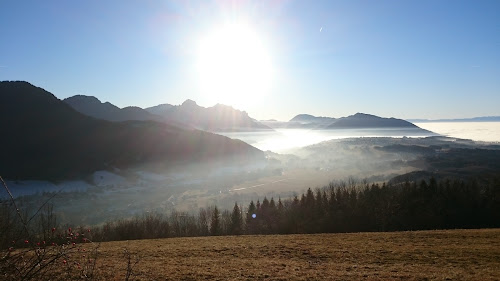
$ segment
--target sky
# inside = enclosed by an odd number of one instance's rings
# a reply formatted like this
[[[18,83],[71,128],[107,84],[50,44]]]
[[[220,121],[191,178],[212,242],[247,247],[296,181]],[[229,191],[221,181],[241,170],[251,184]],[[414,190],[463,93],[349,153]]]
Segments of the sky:
[[[190,98],[202,106],[212,106],[218,103],[226,104],[247,112],[252,118],[287,120],[302,112],[318,116],[342,117],[360,112],[405,119],[420,118],[463,118],[479,116],[500,116],[500,1],[421,0],[309,1],[268,0],[256,1],[74,0],[70,1],[2,0],[0,6],[0,80],[23,80],[45,89],[61,99],[79,94],[93,96],[121,107],[135,105],[143,108],[165,103],[177,105]]]

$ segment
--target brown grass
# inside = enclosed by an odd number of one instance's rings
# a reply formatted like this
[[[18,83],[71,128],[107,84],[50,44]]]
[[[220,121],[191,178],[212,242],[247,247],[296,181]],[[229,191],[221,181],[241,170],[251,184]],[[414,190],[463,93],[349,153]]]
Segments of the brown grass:
[[[139,262],[132,267],[133,274],[130,280],[374,280],[500,280],[500,229],[482,230],[420,231],[414,232],[299,235],[247,236],[180,238],[103,243],[99,249],[98,272],[99,280],[124,280],[126,272],[127,264],[124,260],[124,249],[128,249],[132,254],[132,262],[139,257]]]

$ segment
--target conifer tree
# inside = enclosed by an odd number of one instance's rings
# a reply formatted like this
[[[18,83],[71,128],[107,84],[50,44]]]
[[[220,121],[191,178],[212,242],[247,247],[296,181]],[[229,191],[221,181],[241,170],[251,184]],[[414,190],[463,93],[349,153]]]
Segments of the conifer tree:
[[[252,200],[249,205],[246,217],[246,233],[249,234],[255,234],[255,221],[257,209],[253,201],[254,200]]]
[[[220,215],[220,213],[217,207],[218,206],[215,206],[212,213],[212,216],[210,228],[210,233],[212,236],[216,236],[221,234]]]
[[[283,212],[284,206],[280,197],[279,196],[278,205],[278,210],[281,214],[282,210]]]
[[[231,223],[230,230],[230,234],[234,235],[238,235],[242,234],[242,217],[240,209],[237,204],[238,203],[235,203],[231,216]]]

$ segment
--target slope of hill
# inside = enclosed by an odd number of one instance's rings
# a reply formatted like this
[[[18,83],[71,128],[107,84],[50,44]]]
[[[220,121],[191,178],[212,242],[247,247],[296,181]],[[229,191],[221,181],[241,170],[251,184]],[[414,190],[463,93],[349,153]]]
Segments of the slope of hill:
[[[185,124],[200,129],[214,132],[237,131],[273,130],[271,128],[256,121],[249,117],[247,113],[243,111],[237,110],[229,106],[218,104],[212,107],[205,108],[196,104],[196,102],[188,99],[179,106],[163,105],[147,108],[145,109],[151,113],[157,114],[165,118],[165,119]]]
[[[125,168],[144,163],[161,163],[165,165],[181,162],[202,161],[226,158],[237,161],[247,161],[263,157],[263,152],[241,141],[197,130],[187,130],[166,124],[149,121],[131,121],[115,123],[88,117],[76,111],[50,93],[26,82],[0,82],[0,127],[2,131],[0,145],[3,149],[0,165],[0,174],[7,179],[49,179],[53,180],[80,177],[101,169],[118,168]]]

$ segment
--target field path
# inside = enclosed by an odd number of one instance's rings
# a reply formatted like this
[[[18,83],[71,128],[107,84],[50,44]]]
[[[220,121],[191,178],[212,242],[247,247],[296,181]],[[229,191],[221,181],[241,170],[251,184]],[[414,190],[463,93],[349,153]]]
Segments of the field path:
[[[231,192],[235,191],[239,191],[253,188],[262,186],[276,183],[281,182],[288,180],[289,179],[283,179],[279,180],[271,182],[259,184],[247,187],[238,188],[230,190]]]

